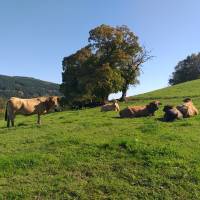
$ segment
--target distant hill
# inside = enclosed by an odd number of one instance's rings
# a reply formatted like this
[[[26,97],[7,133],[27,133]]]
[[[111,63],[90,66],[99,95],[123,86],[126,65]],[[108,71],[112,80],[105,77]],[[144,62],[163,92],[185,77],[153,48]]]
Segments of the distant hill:
[[[38,79],[27,77],[14,76],[10,76],[0,75],[0,98],[8,98],[12,96],[15,96],[24,98],[28,98],[40,96],[59,95],[60,95],[59,88],[59,84],[51,83],[52,82],[43,81]]]

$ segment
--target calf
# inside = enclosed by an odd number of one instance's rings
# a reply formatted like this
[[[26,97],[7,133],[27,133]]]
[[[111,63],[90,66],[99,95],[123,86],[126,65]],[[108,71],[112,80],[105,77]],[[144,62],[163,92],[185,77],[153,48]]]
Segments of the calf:
[[[113,103],[106,104],[102,106],[101,107],[101,112],[114,111],[120,111],[119,105],[116,100],[114,101],[113,102]]]

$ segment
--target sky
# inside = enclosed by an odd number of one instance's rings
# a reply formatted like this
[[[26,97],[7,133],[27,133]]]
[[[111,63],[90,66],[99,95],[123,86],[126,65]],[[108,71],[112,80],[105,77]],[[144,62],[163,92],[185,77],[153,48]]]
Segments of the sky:
[[[113,0],[32,0],[0,0],[0,74],[15,76],[27,76],[57,83],[61,83],[62,79],[61,75],[62,71],[62,61],[63,57],[68,56],[87,44],[90,29],[103,24],[114,26],[121,25],[127,25],[139,38],[140,44],[145,46],[147,50],[151,51],[153,59],[144,64],[142,68],[142,73],[140,77],[140,85],[129,88],[128,95],[133,95],[149,91],[168,86],[168,80],[177,63],[188,55],[200,52],[200,0]]]

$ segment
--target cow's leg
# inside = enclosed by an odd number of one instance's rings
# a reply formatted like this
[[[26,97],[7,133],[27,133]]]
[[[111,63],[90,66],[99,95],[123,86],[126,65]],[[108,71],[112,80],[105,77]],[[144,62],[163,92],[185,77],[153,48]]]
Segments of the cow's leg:
[[[10,112],[10,119],[12,127],[14,127],[14,120],[15,116],[14,112]]]
[[[9,129],[10,125],[10,117],[8,115],[7,120],[7,126]]]
[[[39,124],[40,126],[41,122],[40,113],[39,115],[38,113],[38,117],[37,124]]]
[[[11,123],[14,128],[14,115],[11,120]]]

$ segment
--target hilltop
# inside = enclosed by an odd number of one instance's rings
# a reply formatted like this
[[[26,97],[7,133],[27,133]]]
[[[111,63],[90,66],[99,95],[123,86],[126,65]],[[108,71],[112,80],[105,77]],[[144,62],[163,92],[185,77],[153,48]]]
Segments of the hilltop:
[[[8,98],[12,96],[16,96],[25,98],[41,96],[56,95],[60,95],[59,90],[59,85],[57,84],[29,77],[14,76],[10,76],[0,75],[0,97],[3,98]]]
[[[129,97],[129,100],[138,99],[171,99],[176,98],[195,97],[200,97],[200,79],[197,80],[189,81],[179,84],[172,86],[171,86],[157,90],[143,94],[135,96],[136,97]]]
[[[53,113],[42,116],[42,126],[36,126],[36,116],[29,117],[17,116],[16,121],[16,127],[7,130],[5,121],[0,121],[0,199],[142,199],[146,200],[153,199],[200,199],[200,115],[187,119],[176,121],[172,123],[166,123],[161,121],[163,114],[162,110],[164,105],[169,103],[177,105],[181,103],[184,96],[190,96],[194,100],[194,104],[200,109],[199,84],[199,80],[197,80],[137,96],[127,103],[121,103],[119,107],[123,108],[130,104],[137,105],[144,105],[153,99],[159,99],[163,104],[153,117],[146,117],[134,119],[119,119],[118,113],[112,112],[102,113],[99,108]]]

